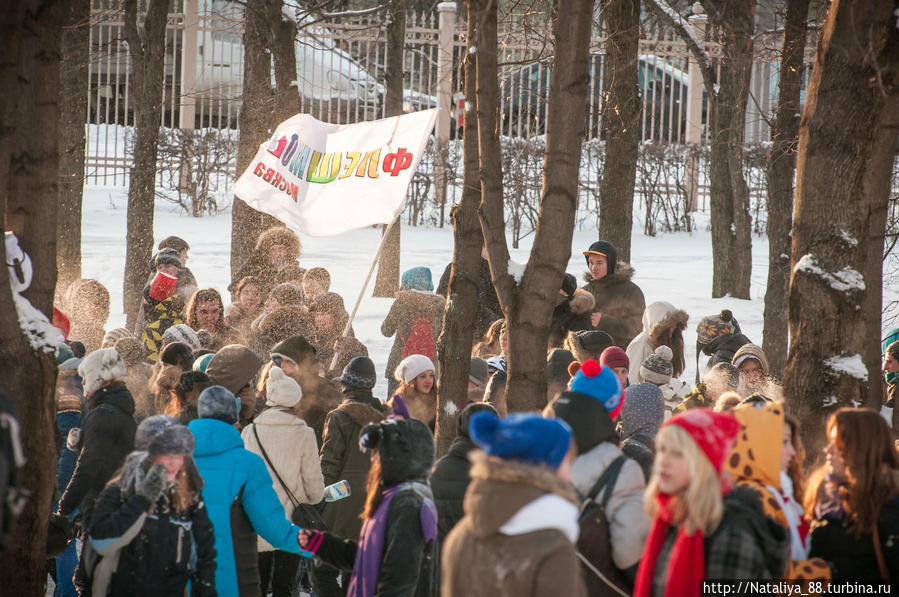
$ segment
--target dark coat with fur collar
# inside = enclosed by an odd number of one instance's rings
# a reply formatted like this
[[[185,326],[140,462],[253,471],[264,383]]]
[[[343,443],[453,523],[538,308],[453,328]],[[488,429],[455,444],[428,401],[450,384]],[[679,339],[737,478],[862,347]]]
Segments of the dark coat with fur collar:
[[[546,494],[555,494],[575,504],[579,503],[571,485],[564,482],[550,469],[507,460],[489,458],[481,451],[472,452],[471,482],[464,500],[465,515],[448,535],[442,553],[441,594],[445,597],[520,597],[553,595],[579,597],[586,595],[575,547],[563,532],[553,527],[516,535],[505,535],[498,530],[522,508]]]
[[[573,295],[562,299],[560,303],[554,308],[551,324],[548,349],[558,348],[562,347],[563,342],[569,331],[579,331],[593,329],[590,316],[595,306],[595,299],[591,293],[582,289],[576,289]]]
[[[618,262],[615,271],[598,280],[593,280],[589,273],[585,274],[586,285],[582,288],[592,293],[595,299],[593,311],[603,313],[597,328],[610,334],[615,344],[625,350],[635,336],[640,333],[642,327],[641,320],[646,305],[644,296],[640,288],[630,280],[635,271],[628,263]]]

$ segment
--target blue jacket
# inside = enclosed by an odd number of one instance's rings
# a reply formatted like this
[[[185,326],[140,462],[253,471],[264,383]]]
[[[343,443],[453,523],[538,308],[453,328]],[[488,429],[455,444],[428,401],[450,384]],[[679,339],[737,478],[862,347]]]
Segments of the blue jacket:
[[[202,493],[215,533],[216,565],[215,583],[219,597],[238,596],[238,564],[241,569],[256,566],[255,539],[253,544],[252,561],[236,562],[232,534],[230,508],[243,487],[242,506],[255,531],[278,550],[294,553],[303,553],[299,548],[297,540],[299,528],[288,521],[273,486],[271,478],[261,457],[245,449],[237,428],[215,419],[201,418],[190,422],[189,427],[195,437],[194,459],[205,484]]]

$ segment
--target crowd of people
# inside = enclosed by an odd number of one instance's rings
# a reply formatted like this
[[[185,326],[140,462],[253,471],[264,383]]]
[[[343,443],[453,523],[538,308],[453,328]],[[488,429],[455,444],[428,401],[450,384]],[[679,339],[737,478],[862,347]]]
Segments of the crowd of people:
[[[68,336],[57,349],[57,502],[50,516],[55,540],[50,569],[58,595],[297,595],[299,588],[318,597],[620,595],[701,595],[703,578],[899,582],[899,454],[892,427],[879,412],[841,408],[828,417],[825,455],[819,468],[807,473],[799,422],[787,412],[782,390],[761,348],[744,335],[732,311],[702,316],[696,327],[696,379],[683,380],[689,313],[665,301],[648,303],[612,244],[601,240],[587,247],[585,283],[566,273],[558,292],[547,349],[547,394],[539,412],[515,412],[519,397],[507,395],[508,335],[484,254],[479,273],[477,330],[471,356],[467,405],[458,405],[454,441],[435,463],[438,369],[437,348],[452,266],[448,266],[435,289],[428,267],[408,269],[380,332],[394,340],[387,362],[388,396],[375,396],[379,372],[354,334],[341,296],[331,291],[328,270],[300,267],[301,241],[284,227],[261,234],[253,254],[229,286],[229,305],[216,288],[201,288],[188,266],[190,246],[177,236],[163,239],[149,266],[136,327],[106,330],[110,295],[97,280],[79,280],[67,290],[53,320]],[[884,368],[890,401],[899,382],[898,330],[884,341]]]

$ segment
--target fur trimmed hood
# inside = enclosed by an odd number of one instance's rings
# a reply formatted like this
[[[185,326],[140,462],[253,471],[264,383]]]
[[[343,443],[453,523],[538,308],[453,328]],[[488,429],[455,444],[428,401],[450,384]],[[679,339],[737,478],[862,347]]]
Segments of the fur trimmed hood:
[[[545,466],[535,466],[511,460],[489,457],[482,450],[474,450],[469,455],[469,459],[472,463],[470,474],[472,480],[464,500],[464,510],[472,519],[474,532],[480,536],[493,535],[522,508],[546,494],[556,495],[576,505],[580,503],[573,487],[558,477],[555,471]]]
[[[595,297],[588,291],[581,289],[576,289],[572,295],[569,302],[569,308],[572,313],[576,315],[579,315],[592,312],[595,306]]]
[[[298,259],[301,254],[301,243],[297,235],[290,230],[284,227],[275,227],[267,230],[258,237],[255,247],[255,251],[267,254],[274,245],[284,245],[288,250],[289,256],[294,259]]]
[[[614,272],[605,276],[599,280],[594,280],[588,270],[583,275],[583,280],[587,283],[586,286],[590,286],[593,284],[603,284],[603,285],[626,281],[630,281],[635,273],[635,269],[628,263],[619,261]]]

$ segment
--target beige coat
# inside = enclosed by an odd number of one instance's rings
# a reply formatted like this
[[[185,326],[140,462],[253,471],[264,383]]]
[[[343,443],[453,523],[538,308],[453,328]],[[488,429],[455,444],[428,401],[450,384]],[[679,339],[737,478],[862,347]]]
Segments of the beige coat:
[[[288,410],[278,407],[273,407],[264,411],[240,433],[246,448],[262,457],[262,453],[253,431],[255,426],[262,443],[277,472],[288,486],[299,503],[315,504],[321,501],[324,489],[324,483],[318,455],[318,448],[313,430],[301,419]],[[294,507],[267,461],[266,466],[272,478],[274,488],[287,516],[290,517]],[[260,537],[258,543],[258,551],[270,551],[275,550],[270,544]]]

